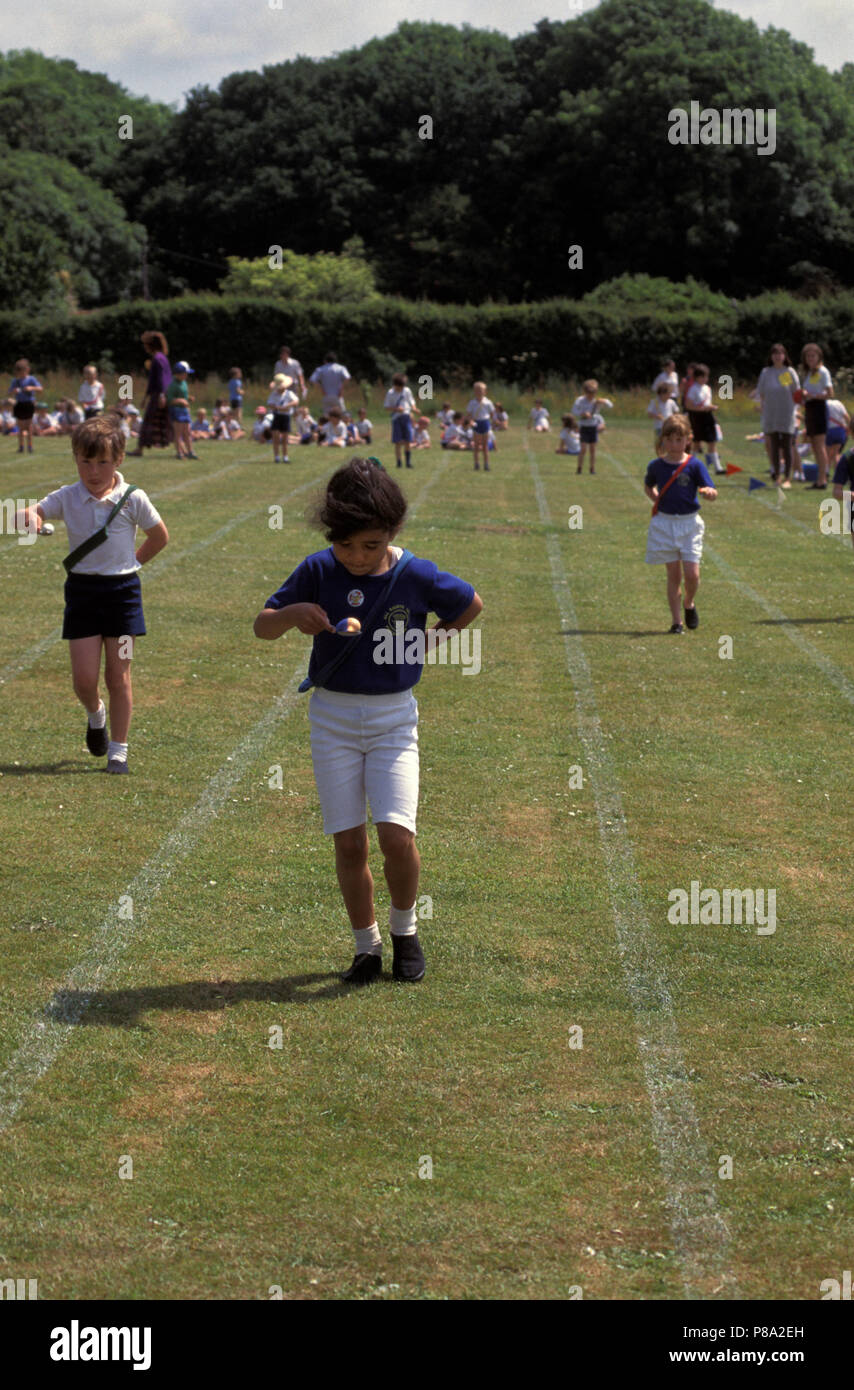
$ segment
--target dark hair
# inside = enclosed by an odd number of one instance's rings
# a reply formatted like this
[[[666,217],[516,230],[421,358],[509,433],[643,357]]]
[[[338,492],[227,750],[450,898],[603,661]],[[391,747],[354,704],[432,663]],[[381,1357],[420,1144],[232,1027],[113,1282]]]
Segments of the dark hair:
[[[168,343],[164,334],[158,330],[147,330],[141,335],[141,339],[143,346],[150,350],[159,351],[168,357],[169,353]]]
[[[404,386],[407,382],[407,377],[405,373],[399,372],[392,375],[392,385]]]
[[[699,375],[710,376],[710,369],[705,363],[693,363],[693,375],[695,378]]]
[[[780,350],[783,352],[786,366],[792,366],[791,361],[788,353],[785,347],[782,343],[777,342],[772,344],[767,358],[766,365],[773,366],[773,354],[775,350]]]
[[[406,501],[399,487],[382,468],[370,459],[355,457],[331,476],[325,492],[309,510],[309,519],[311,524],[323,530],[329,542],[343,540],[361,530],[376,529],[397,532],[407,513]]]
[[[71,444],[73,455],[88,460],[106,459],[115,466],[119,464],[125,451],[125,439],[119,417],[110,410],[103,415],[94,417],[77,425],[71,433]]]
[[[330,351],[326,353],[324,360],[326,362],[336,362],[336,354]]]

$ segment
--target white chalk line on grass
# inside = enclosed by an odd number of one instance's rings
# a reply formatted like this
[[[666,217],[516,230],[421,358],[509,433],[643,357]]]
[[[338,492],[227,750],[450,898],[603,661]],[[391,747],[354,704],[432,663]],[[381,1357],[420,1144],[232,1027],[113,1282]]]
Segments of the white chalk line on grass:
[[[854,684],[845,673],[799,632],[785,612],[767,599],[743,580],[734,568],[717,553],[711,545],[704,541],[703,554],[708,557],[727,581],[747,599],[765,612],[777,625],[786,638],[824,674],[850,704],[854,704]],[[639,482],[621,462],[609,453],[606,457],[614,464],[620,473],[643,494],[643,488]]]
[[[210,778],[194,805],[182,816],[138,874],[128,883],[99,926],[89,947],[53,995],[42,1016],[32,1021],[0,1078],[0,1134],[9,1127],[32,1090],[60,1054],[91,1003],[93,996],[109,977],[135,933],[145,924],[152,906],[169,881],[177,863],[186,859],[263,749],[276,725],[296,708],[303,671],[301,662],[282,693]],[[448,463],[445,458],[425,484],[409,513],[413,517]],[[131,899],[133,918],[119,917],[121,900]]]
[[[690,1078],[682,1055],[673,1003],[656,939],[645,914],[617,773],[610,755],[597,710],[593,681],[582,639],[576,633],[579,626],[557,536],[552,532],[545,535],[555,599],[563,624],[570,630],[564,633],[566,664],[575,691],[577,727],[596,807],[601,848],[623,972],[634,1015],[638,1047],[651,1107],[653,1135],[660,1162],[673,1237],[687,1298],[707,1297],[702,1280],[714,1280],[715,1290],[737,1298],[737,1290],[729,1269],[729,1232],[717,1205],[714,1176],[709,1165],[694,1103]],[[539,470],[529,444],[525,443],[542,523],[551,525],[551,517]]]
[[[322,474],[307,481],[276,501],[261,508],[255,507],[232,518],[210,535],[201,539],[186,549],[171,554],[167,553],[151,562],[150,568],[146,567],[145,582],[146,587],[174,565],[182,562],[209,548],[251,518],[257,517],[267,510],[269,505],[283,505],[302,492],[318,485],[322,480]],[[55,628],[45,637],[0,669],[0,687],[6,685],[29,668],[61,638],[61,626]]]
[[[32,1021],[6,1069],[0,1075],[0,1134],[12,1121],[34,1086],[52,1065],[92,1001],[93,995],[109,976],[135,933],[145,924],[150,909],[170,879],[177,863],[187,858],[266,743],[276,724],[289,715],[297,703],[297,689],[303,673],[300,665],[283,692],[211,777],[198,799],[163,840],[155,853],[122,891],[122,897],[132,899],[132,920],[119,917],[120,902],[113,903],[97,930],[89,948],[68,975],[45,1010],[44,1016]]]

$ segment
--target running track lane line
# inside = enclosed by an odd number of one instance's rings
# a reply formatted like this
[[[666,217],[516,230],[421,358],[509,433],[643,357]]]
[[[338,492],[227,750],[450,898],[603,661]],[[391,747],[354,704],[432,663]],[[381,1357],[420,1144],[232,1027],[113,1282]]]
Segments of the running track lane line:
[[[772,603],[743,580],[734,568],[704,540],[703,555],[708,556],[727,582],[747,599],[761,609],[778,625],[780,630],[804,656],[819,668],[850,704],[854,705],[854,684],[845,673],[799,632],[785,612]],[[606,454],[607,458],[615,465],[617,469],[639,492],[644,493],[641,484],[614,455]]]
[[[554,594],[561,621],[570,631],[563,634],[567,668],[575,692],[577,729],[596,806],[601,847],[623,973],[634,1014],[638,1048],[651,1107],[652,1131],[660,1162],[674,1243],[688,1300],[723,1292],[728,1299],[740,1296],[730,1271],[729,1232],[717,1205],[714,1176],[709,1165],[692,1094],[693,1089],[681,1051],[673,1003],[661,956],[645,913],[617,774],[601,727],[590,669],[581,637],[574,635],[579,626],[557,536],[549,531],[546,538]],[[529,444],[525,441],[541,522],[552,524],[541,476]]]
[[[171,877],[175,863],[186,859],[262,750],[279,721],[288,717],[299,702],[298,687],[304,673],[301,662],[282,693],[211,777],[194,805],[188,810],[120,896],[133,899],[133,920],[120,919],[118,899],[109,909],[89,947],[48,1002],[42,1017],[31,1020],[17,1049],[0,1078],[0,1135],[8,1128],[40,1078],[44,1076],[64,1048],[99,987],[109,978],[118,960],[140,926],[144,926],[151,907]],[[412,518],[450,461],[446,457],[428,479],[408,513]]]

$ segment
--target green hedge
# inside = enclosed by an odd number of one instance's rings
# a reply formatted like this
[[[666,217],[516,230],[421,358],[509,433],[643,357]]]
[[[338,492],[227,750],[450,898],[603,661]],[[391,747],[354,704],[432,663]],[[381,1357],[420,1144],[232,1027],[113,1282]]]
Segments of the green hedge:
[[[364,308],[325,306],[289,308],[267,300],[204,294],[153,302],[134,301],[53,321],[0,312],[0,355],[8,370],[17,356],[28,355],[36,372],[59,367],[78,369],[90,359],[118,372],[141,372],[144,353],[138,335],[149,326],[166,332],[172,358],[187,357],[200,375],[225,373],[233,365],[262,376],[271,369],[280,344],[288,341],[308,372],[332,349],[357,377],[373,380],[403,366],[412,378],[428,373],[438,386],[468,382],[480,376],[532,386],[550,375],[576,379],[595,374],[605,386],[623,387],[651,380],[664,356],[672,355],[680,366],[692,358],[708,361],[715,376],[726,371],[739,380],[752,380],[764,364],[771,341],[782,339],[795,360],[804,340],[820,341],[831,369],[854,362],[854,290],[802,301],[781,290],[723,308],[607,306],[564,300],[515,305],[449,306],[386,297]]]

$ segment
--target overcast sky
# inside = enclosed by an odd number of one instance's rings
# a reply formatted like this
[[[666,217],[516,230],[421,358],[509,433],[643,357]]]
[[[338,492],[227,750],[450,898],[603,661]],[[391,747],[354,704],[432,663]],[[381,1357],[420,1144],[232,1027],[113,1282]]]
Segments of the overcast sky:
[[[402,20],[435,21],[500,29],[511,36],[532,28],[541,17],[564,21],[594,7],[592,0],[494,0],[489,6],[469,0],[420,0],[416,4],[393,0],[328,0],[318,9],[297,0],[129,0],[30,0],[23,6],[0,0],[0,51],[31,46],[48,55],[69,58],[85,69],[104,73],[134,93],[182,105],[185,92],[201,82],[215,87],[226,74],[284,61],[299,54],[316,57],[359,46],[370,38],[391,33]],[[854,58],[854,2],[843,0],[718,0],[717,7],[754,21],[761,29],[774,24],[812,47],[817,60],[833,70]]]

